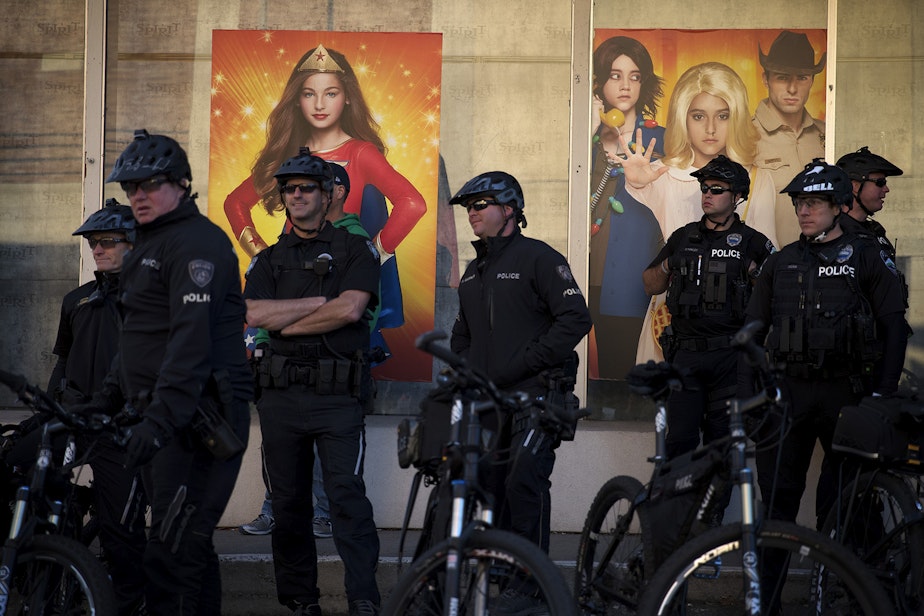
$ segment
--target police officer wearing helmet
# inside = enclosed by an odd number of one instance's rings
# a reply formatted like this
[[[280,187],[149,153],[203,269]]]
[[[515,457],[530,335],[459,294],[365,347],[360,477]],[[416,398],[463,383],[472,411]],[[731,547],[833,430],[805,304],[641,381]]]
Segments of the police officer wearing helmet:
[[[773,504],[769,516],[794,522],[798,512],[816,439],[826,453],[816,492],[816,510],[820,527],[837,494],[836,462],[829,450],[840,408],[856,404],[867,390],[883,396],[896,391],[905,356],[907,326],[900,279],[892,263],[868,234],[849,233],[841,226],[842,208],[854,199],[850,179],[842,169],[816,158],[783,189],[792,198],[802,237],[769,257],[763,268],[747,309],[748,321],[759,320],[766,325],[758,341],[763,340],[772,360],[786,364],[782,392],[788,407],[791,424],[779,446],[758,449],[756,461],[763,502]],[[769,418],[763,434],[780,434],[772,426],[779,418]],[[878,362],[881,369],[874,374],[873,367]]]
[[[322,465],[324,485],[329,499],[333,537],[345,567],[345,582],[350,616],[378,614],[380,598],[375,577],[379,545],[371,504],[366,496],[363,475],[365,439],[363,409],[359,401],[366,353],[369,347],[369,320],[378,301],[379,263],[378,253],[368,239],[336,227],[326,220],[334,182],[328,163],[302,147],[299,153],[282,164],[275,176],[293,230],[256,256],[248,269],[245,291],[248,325],[269,330],[270,344],[256,370],[262,392],[258,401],[266,467],[272,491],[275,526],[272,538],[278,600],[299,615],[320,615],[315,538],[312,532],[312,475],[315,443]]]
[[[53,352],[58,356],[47,388],[60,402],[70,405],[87,402],[103,382],[117,353],[121,315],[119,304],[119,280],[124,260],[135,240],[135,222],[130,208],[110,198],[104,207],[90,215],[72,234],[83,237],[88,241],[96,265],[95,278],[65,295],[62,303],[60,320]],[[89,463],[93,471],[94,496],[100,527],[100,542],[114,587],[120,614],[130,614],[142,602],[144,582],[142,559],[146,541],[144,516],[146,503],[136,470],[124,468],[124,453],[110,440],[101,437],[93,442]],[[28,446],[20,440],[33,459],[37,441]]]
[[[701,183],[703,218],[676,230],[643,274],[646,293],[653,295],[667,291],[667,304],[672,321],[662,336],[661,344],[667,360],[679,367],[689,369],[699,386],[672,393],[668,406],[667,456],[671,458],[695,449],[701,441],[708,443],[728,435],[730,427],[725,402],[737,393],[737,352],[730,347],[730,338],[742,325],[753,282],[761,266],[775,248],[766,236],[743,223],[735,210],[748,196],[750,180],[744,167],[721,154],[692,174]]]
[[[124,260],[120,296],[124,316],[119,351],[113,370],[85,409],[114,413],[122,410],[139,414],[141,420],[132,426],[124,457],[127,468],[140,467],[151,509],[151,524],[144,558],[146,612],[163,615],[220,613],[221,591],[219,565],[211,537],[232,492],[237,477],[249,429],[249,403],[253,395],[253,380],[241,339],[246,309],[241,295],[237,258],[225,233],[200,213],[190,189],[192,177],[186,153],[174,139],[140,129],[116,161],[106,182],[119,182],[128,198],[136,223],[134,247]],[[219,453],[206,445],[219,428],[228,446]]]
[[[523,193],[517,180],[507,172],[486,172],[468,181],[449,201],[464,207],[477,240],[473,242],[477,257],[466,269],[459,285],[459,311],[452,331],[451,348],[492,379],[498,386],[544,396],[550,391],[546,377],[557,372],[572,380],[577,368],[574,346],[591,330],[591,319],[585,300],[564,257],[544,242],[523,236],[518,225],[526,226]],[[550,499],[549,491],[556,444],[538,430],[534,435],[524,417],[510,417],[502,429],[498,450],[511,449],[507,468],[500,468],[505,480],[497,484],[502,493],[496,501],[502,526],[521,534],[548,552]]]
[[[872,234],[878,241],[882,249],[894,263],[896,259],[896,248],[887,237],[885,228],[872,217],[882,210],[886,196],[890,191],[887,183],[888,177],[903,175],[902,170],[884,158],[869,151],[866,145],[855,152],[843,155],[836,164],[846,172],[851,181],[853,196],[852,202],[842,207],[842,211],[847,215],[841,217],[841,224],[845,230],[858,233],[867,232]],[[908,288],[903,275],[899,272],[903,286],[906,308],[908,305]]]

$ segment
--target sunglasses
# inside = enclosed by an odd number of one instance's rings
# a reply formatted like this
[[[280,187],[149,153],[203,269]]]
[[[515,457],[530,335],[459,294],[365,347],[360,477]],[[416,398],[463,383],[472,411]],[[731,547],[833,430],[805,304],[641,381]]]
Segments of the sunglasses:
[[[148,194],[157,190],[164,184],[170,181],[168,178],[154,178],[139,182],[124,181],[119,183],[121,187],[128,197],[133,196],[139,188]]]
[[[286,194],[293,195],[298,189],[303,194],[311,194],[320,188],[318,184],[286,184],[280,189]]]
[[[703,194],[710,193],[714,195],[720,195],[725,192],[729,192],[733,189],[716,186],[708,186],[704,184],[700,184],[700,189]]]
[[[795,209],[797,213],[802,207],[804,207],[811,211],[819,210],[828,207],[832,207],[832,202],[826,199],[815,197],[798,197],[793,199],[794,210]]]
[[[465,204],[464,206],[467,212],[473,209],[476,211],[481,211],[492,205],[499,205],[496,201],[492,200],[483,199],[479,199]]]
[[[874,184],[878,187],[881,188],[886,186],[887,182],[887,177],[880,177],[882,178],[870,179],[866,180]]]
[[[111,249],[120,243],[127,242],[127,239],[119,238],[89,238],[87,240],[91,250],[95,249],[100,244],[104,249]]]

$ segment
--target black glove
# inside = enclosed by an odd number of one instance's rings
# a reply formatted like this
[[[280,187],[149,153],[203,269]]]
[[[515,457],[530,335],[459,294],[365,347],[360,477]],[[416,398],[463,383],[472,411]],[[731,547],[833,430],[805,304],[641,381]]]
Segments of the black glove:
[[[131,428],[126,447],[125,468],[130,469],[142,466],[150,462],[158,451],[165,445],[167,440],[162,430],[149,420],[144,420]]]
[[[85,417],[89,417],[96,414],[108,414],[101,406],[93,402],[86,402],[83,403],[68,405],[67,410],[76,415],[79,415]]]

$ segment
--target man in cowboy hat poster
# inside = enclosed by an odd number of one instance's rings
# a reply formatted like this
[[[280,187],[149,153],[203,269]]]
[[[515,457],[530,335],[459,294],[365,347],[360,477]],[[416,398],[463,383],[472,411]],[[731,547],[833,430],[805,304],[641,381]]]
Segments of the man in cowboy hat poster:
[[[815,62],[815,52],[806,34],[783,30],[772,43],[766,56],[758,44],[759,60],[763,70],[763,81],[768,90],[768,96],[758,104],[753,121],[760,135],[756,165],[771,172],[777,191],[781,190],[803,166],[815,158],[824,156],[825,122],[812,117],[805,107],[817,74],[824,70],[826,53],[822,52],[819,61]],[[796,219],[792,215],[792,205],[788,195],[780,194],[776,204],[776,234],[781,246],[797,240],[800,232]]]

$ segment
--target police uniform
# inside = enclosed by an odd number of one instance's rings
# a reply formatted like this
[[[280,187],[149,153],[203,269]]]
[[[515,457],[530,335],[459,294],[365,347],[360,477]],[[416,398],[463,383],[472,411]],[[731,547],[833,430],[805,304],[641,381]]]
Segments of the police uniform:
[[[845,213],[839,219],[840,225],[844,231],[860,235],[867,234],[871,235],[879,245],[882,252],[883,256],[891,260],[900,279],[905,306],[908,307],[909,293],[909,289],[903,273],[897,267],[897,256],[895,247],[886,235],[886,230],[879,222],[871,218],[861,221],[857,220]]]
[[[786,375],[781,390],[789,409],[791,424],[781,446],[757,450],[758,479],[764,502],[769,503],[773,492],[771,517],[795,521],[816,439],[821,442],[826,454],[817,490],[816,509],[820,526],[836,495],[836,463],[831,459],[830,446],[839,410],[844,406],[856,404],[864,392],[869,390],[874,364],[881,359],[881,368],[871,389],[884,395],[895,391],[904,360],[906,322],[900,280],[890,259],[884,258],[877,244],[867,236],[846,233],[826,243],[810,243],[804,238],[770,257],[763,267],[747,310],[748,320],[759,320],[770,326],[765,344],[774,362],[785,362]],[[768,426],[763,434],[770,437],[778,426]]]
[[[118,303],[120,274],[96,271],[94,281],[84,284],[64,296],[59,325],[53,351],[58,357],[47,390],[66,404],[85,402],[102,384],[118,351],[121,315]],[[106,438],[95,439],[89,463],[93,471],[94,494],[100,525],[100,544],[105,554],[118,603],[119,613],[128,614],[141,601],[145,579],[142,562],[146,541],[144,516],[147,504],[137,474],[124,468],[124,455],[116,445]],[[30,458],[34,459],[37,440],[27,438],[22,444]]]
[[[369,350],[369,310],[364,318],[322,335],[281,336],[279,332],[270,332],[269,348],[257,368],[262,394],[258,404],[276,525],[272,537],[277,592],[280,602],[289,605],[318,603],[317,552],[311,526],[313,511],[311,495],[313,446],[316,441],[330,506],[333,537],[344,566],[348,601],[369,600],[378,605],[380,598],[374,575],[380,548],[371,504],[366,496],[363,475],[365,440],[363,409],[358,400],[362,354]],[[313,239],[303,239],[295,233],[284,234],[276,244],[258,254],[248,270],[244,295],[247,300],[279,300],[321,296],[333,299],[349,289],[369,293],[371,309],[378,303],[379,265],[377,252],[368,240],[326,223]]]
[[[459,312],[452,331],[451,348],[489,376],[499,387],[524,391],[536,395],[549,393],[541,375],[545,371],[562,366],[572,358],[574,346],[589,332],[592,323],[585,301],[563,256],[543,242],[523,236],[515,226],[512,234],[473,242],[478,257],[466,269],[459,286]],[[549,538],[550,478],[555,458],[554,445],[548,437],[517,418],[508,418],[498,450],[520,451],[520,455],[511,455],[508,468],[499,465],[495,486],[499,492],[497,503],[502,525],[529,539],[547,551]],[[505,488],[500,477],[506,477]]]
[[[243,453],[224,461],[216,460],[190,429],[199,404],[207,398],[220,405],[224,417],[240,440],[246,443],[249,430],[249,401],[253,396],[253,381],[241,340],[245,307],[240,291],[237,257],[225,233],[200,213],[193,198],[186,197],[172,210],[137,228],[137,240],[123,262],[121,299],[124,311],[118,378],[122,395],[166,435],[173,437],[143,469],[145,488],[153,511],[144,563],[147,576],[146,600],[148,612],[160,614],[211,613],[220,612],[220,572],[211,537],[234,488]]]
[[[655,267],[667,260],[670,272],[666,303],[671,315],[671,323],[662,342],[666,358],[678,367],[689,369],[696,378],[698,387],[672,393],[668,406],[667,456],[674,457],[698,447],[701,431],[703,443],[709,443],[729,433],[729,421],[725,404],[737,391],[737,352],[730,347],[730,337],[744,324],[744,315],[752,287],[749,269],[752,263],[759,267],[773,251],[773,245],[765,235],[745,225],[736,213],[728,229],[718,231],[707,228],[705,217],[676,231],[649,267]]]

